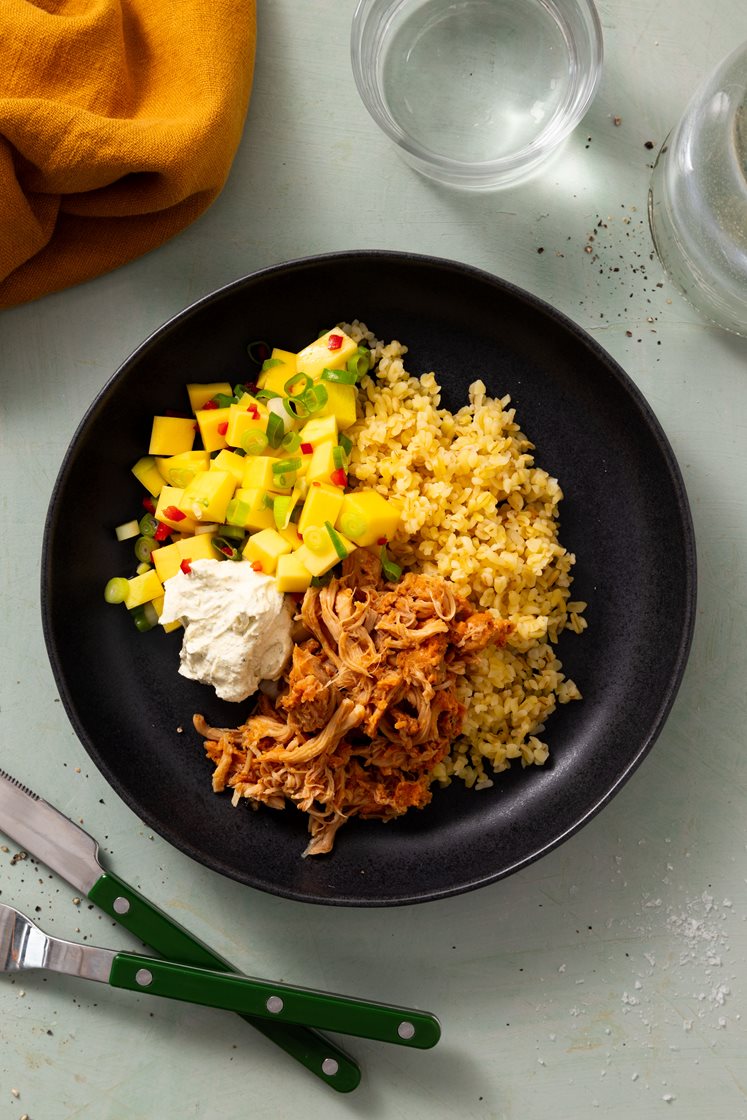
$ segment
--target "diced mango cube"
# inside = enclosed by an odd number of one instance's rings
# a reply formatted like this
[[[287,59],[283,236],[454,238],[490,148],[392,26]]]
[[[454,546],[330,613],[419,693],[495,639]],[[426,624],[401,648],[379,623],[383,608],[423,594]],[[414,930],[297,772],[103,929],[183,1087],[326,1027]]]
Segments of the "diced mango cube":
[[[194,536],[182,539],[176,543],[180,557],[180,563],[184,560],[193,561],[203,559],[219,559],[218,554],[212,543],[216,533],[200,533]]]
[[[163,583],[177,573],[183,558],[180,552],[179,546],[182,542],[178,542],[167,545],[163,545],[152,553],[152,557],[156,572],[162,583]]]
[[[269,361],[271,364],[269,368],[261,371],[257,379],[257,385],[261,388],[283,394],[285,384],[297,371],[297,357],[295,353],[273,348]]]
[[[338,443],[338,430],[337,419],[334,414],[320,416],[315,416],[306,422],[298,433],[302,443],[310,443],[314,449],[318,444],[325,442]]]
[[[151,601],[153,606],[159,619],[163,611],[165,595],[164,597],[163,595]],[[172,622],[161,624],[165,633],[171,632],[181,627],[182,625],[181,621],[177,619]]]
[[[163,587],[155,569],[150,570],[128,580],[128,590],[124,600],[125,607],[130,610],[163,595]]]
[[[229,396],[233,396],[233,387],[227,382],[216,382],[214,383],[197,384],[193,383],[186,384],[192,411],[196,414],[199,410],[203,409],[205,404],[219,393]]]
[[[298,352],[297,359],[297,368],[299,372],[304,372],[315,381],[319,378],[324,368],[337,369],[344,368],[347,362],[357,350],[357,344],[339,328],[334,328]]]
[[[327,521],[334,525],[341,509],[344,495],[342,489],[330,485],[320,484],[311,486],[306,497],[298,522],[298,530],[302,537],[306,526],[322,526]]]
[[[197,475],[184,490],[182,498],[182,507],[198,521],[223,523],[227,508],[236,488],[236,479],[230,471],[210,470]]]
[[[163,522],[180,533],[192,533],[197,525],[195,519],[189,515],[183,505],[184,490],[180,488],[164,485],[159,496],[155,514],[157,520]],[[174,516],[174,511],[184,514],[184,517]]]
[[[241,486],[243,481],[245,461],[244,457],[226,449],[222,449],[214,458],[209,460],[209,469],[212,471],[217,470],[226,471],[233,475],[236,486]]]
[[[302,593],[309,587],[312,576],[298,556],[298,551],[278,556],[276,572],[276,585],[278,590],[285,593],[289,592]]]
[[[336,444],[326,441],[316,445],[306,472],[306,478],[309,483],[320,482],[332,485],[331,480],[332,475],[335,470],[334,451]]]
[[[328,398],[325,404],[320,410],[318,414],[320,418],[333,414],[337,420],[338,428],[342,431],[350,427],[356,422],[357,416],[356,406],[357,398],[357,390],[355,386],[324,381],[324,386],[327,390]]]
[[[263,573],[270,574],[274,573],[280,556],[289,554],[292,550],[291,545],[280,533],[272,529],[265,529],[254,534],[249,537],[243,549],[243,556],[248,560],[259,564]]]
[[[357,547],[340,533],[335,533],[337,541],[337,546],[328,530],[323,526],[310,526],[305,530],[303,543],[293,554],[298,557],[313,576],[320,576],[329,571],[344,558],[338,549],[343,550],[348,555]]]
[[[206,409],[198,410],[196,414],[197,422],[204,449],[209,452],[219,450],[228,446],[227,441],[225,437],[230,416],[230,407],[224,408]]]
[[[266,491],[260,488],[240,488],[236,490],[234,497],[228,508],[225,519],[226,523],[250,530],[256,531],[275,527],[273,510],[264,502]]]
[[[268,418],[267,410],[249,411],[240,404],[232,404],[228,410],[228,424],[225,434],[226,443],[232,447],[242,447],[242,437],[248,432],[266,433]]]
[[[178,455],[157,458],[156,462],[158,470],[165,481],[171,485],[183,488],[191,481],[195,474],[208,469],[210,464],[210,457],[207,451],[197,450],[182,453]]]
[[[162,489],[164,482],[158,469],[157,462],[155,458],[151,456],[144,456],[137,461],[132,468],[132,472],[138,480],[153,497],[157,497]]]
[[[359,546],[367,546],[375,544],[384,539],[391,540],[400,522],[400,509],[373,489],[361,489],[344,494],[335,526]]]
[[[195,434],[194,421],[190,418],[186,418],[167,416],[155,416],[153,420],[149,449],[149,455],[169,456],[191,451],[194,442]]]
[[[278,461],[272,456],[254,456],[248,455],[242,461],[244,465],[243,476],[243,488],[257,488],[268,491],[273,485],[273,464]]]

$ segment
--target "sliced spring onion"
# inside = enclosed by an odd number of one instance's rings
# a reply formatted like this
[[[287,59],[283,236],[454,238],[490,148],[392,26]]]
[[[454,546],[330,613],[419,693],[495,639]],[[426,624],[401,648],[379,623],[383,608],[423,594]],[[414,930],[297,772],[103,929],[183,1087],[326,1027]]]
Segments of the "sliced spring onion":
[[[133,520],[120,525],[115,528],[115,534],[118,541],[122,541],[136,537],[140,534],[140,528],[138,520]]]
[[[321,380],[340,384],[355,385],[357,380],[357,375],[355,371],[351,371],[347,369],[341,370],[336,370],[324,368],[321,375]]]
[[[251,511],[249,503],[240,499],[234,498],[229,501],[226,512],[225,519],[227,524],[238,526],[243,528]],[[218,528],[217,524],[214,528]]]
[[[158,616],[153,606],[152,602],[147,602],[130,610],[129,613],[138,631],[143,632],[148,631],[158,624]]]
[[[350,455],[353,445],[352,440],[344,433],[340,433],[338,440],[340,445],[348,456]]]
[[[266,358],[262,363],[261,371],[264,372],[278,366],[283,364],[283,360],[276,358]]]
[[[270,400],[276,398],[280,398],[282,395],[272,390],[264,389],[259,389],[255,395],[255,399],[259,401],[266,400]]]
[[[384,578],[391,582],[395,582],[402,576],[402,568],[389,558],[387,553],[386,546],[382,546],[380,550],[380,557]]]
[[[325,521],[325,526],[333,545],[335,551],[340,559],[344,559],[348,556],[348,551],[343,542],[340,536],[329,521]]]
[[[273,511],[275,523],[278,530],[283,530],[288,526],[293,508],[293,500],[291,496],[284,496],[280,495],[274,498],[273,505]]]
[[[151,537],[155,535],[159,523],[155,517],[150,514],[146,514],[141,519],[139,523],[139,530],[141,535]]]
[[[302,396],[313,384],[313,379],[303,372],[299,371],[287,380],[284,385],[284,393],[290,397],[295,397]],[[301,387],[297,389],[294,388],[302,381]]]
[[[310,586],[320,588],[326,586],[330,581],[332,577],[332,572],[330,571],[319,577],[313,575],[310,582]]]
[[[220,526],[220,536],[234,540],[243,540],[245,535],[243,527],[228,523]]]
[[[195,526],[193,534],[195,536],[205,534],[214,533],[218,530],[219,526],[217,523],[200,523]]]
[[[241,435],[241,445],[242,449],[247,455],[252,456],[262,455],[269,443],[269,437],[267,433],[257,429],[249,429]]]
[[[321,552],[324,548],[329,538],[327,533],[324,529],[314,526],[307,528],[303,535],[303,543],[313,552]]]
[[[281,442],[281,449],[290,453],[294,452],[301,447],[301,439],[299,434],[295,431],[286,432],[286,433]]]
[[[348,458],[342,446],[337,445],[332,448],[333,463],[335,468],[344,470],[347,466]]]
[[[104,598],[107,603],[122,603],[126,598],[129,588],[129,584],[127,579],[122,577],[114,577],[107,582],[104,591]]]
[[[185,489],[194,478],[195,474],[194,470],[187,468],[169,468],[167,473],[169,484],[179,489]]]
[[[243,395],[247,394],[248,390],[246,385],[241,383],[237,383],[233,388],[233,394],[238,402]]]
[[[134,549],[136,558],[142,563],[149,562],[153,551],[160,547],[158,542],[151,536],[140,536],[135,543]]]
[[[281,473],[285,473],[298,471],[302,465],[302,460],[298,458],[289,458],[287,459],[278,460],[272,464],[272,471],[273,475]]]
[[[262,497],[262,501],[263,507],[272,510],[274,507],[274,496],[269,493],[265,493]]]
[[[212,541],[212,548],[221,556],[236,561],[242,559],[241,553],[229,540],[224,537],[219,536],[215,536]]]
[[[251,361],[257,365],[261,365],[269,357],[271,350],[270,346],[263,340],[255,340],[247,346],[247,353]]]
[[[371,367],[371,362],[372,356],[371,351],[364,347],[359,346],[357,350],[346,363],[346,370],[355,375],[356,380],[359,380],[368,373]]]
[[[282,398],[282,405],[288,416],[295,420],[306,420],[310,414],[305,401],[300,398]]]
[[[341,515],[339,525],[343,534],[353,540],[357,537],[363,534],[368,526],[368,522],[364,516],[354,511],[349,511]]]
[[[266,437],[269,444],[273,449],[277,449],[280,445],[285,434],[285,426],[282,419],[274,411],[269,414],[266,430]]]
[[[142,562],[137,565],[136,570],[136,575],[142,575],[146,572],[152,570],[153,565],[145,562]]]
[[[277,397],[269,400],[266,407],[269,413],[275,415],[282,421],[283,427],[283,434],[295,427],[295,417],[290,414],[285,407],[287,402],[285,397]]]
[[[215,394],[212,400],[216,402],[217,406],[221,409],[229,407],[233,403],[237,403],[237,397],[220,392]]]

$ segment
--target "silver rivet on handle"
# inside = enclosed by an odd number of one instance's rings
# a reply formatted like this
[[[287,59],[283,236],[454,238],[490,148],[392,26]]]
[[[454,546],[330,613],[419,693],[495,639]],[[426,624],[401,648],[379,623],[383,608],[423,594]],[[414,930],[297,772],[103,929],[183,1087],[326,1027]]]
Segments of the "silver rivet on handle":
[[[339,1070],[339,1063],[334,1058],[328,1057],[323,1060],[321,1069],[323,1073],[328,1076],[333,1076],[337,1074]]]
[[[410,1021],[403,1021],[398,1025],[397,1032],[399,1037],[405,1040],[408,1040],[413,1038],[415,1034],[415,1027]]]
[[[266,1002],[266,1007],[269,1012],[276,1014],[282,1011],[284,1006],[284,1002],[282,998],[276,995],[273,995],[268,998]]]
[[[135,979],[138,985],[145,987],[150,985],[153,980],[153,976],[150,970],[146,968],[140,968],[135,975]]]
[[[119,896],[113,901],[113,908],[116,913],[122,915],[126,914],[130,908],[130,903],[126,898]]]

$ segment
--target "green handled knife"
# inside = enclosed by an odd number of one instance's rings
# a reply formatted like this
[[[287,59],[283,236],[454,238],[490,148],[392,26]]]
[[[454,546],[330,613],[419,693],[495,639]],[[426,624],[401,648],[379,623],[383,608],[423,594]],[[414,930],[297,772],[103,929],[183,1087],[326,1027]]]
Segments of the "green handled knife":
[[[380,1041],[424,1049],[434,1046],[440,1037],[440,1026],[437,1019],[429,1013],[218,971],[214,971],[128,952],[120,952],[63,940],[47,935],[28,917],[9,905],[0,903],[0,972],[15,972],[33,969],[43,969],[106,983],[113,987],[299,1024],[321,1027]]]
[[[165,957],[201,968],[235,972],[234,967],[193,936],[123,881],[104,869],[99,861],[98,844],[92,837],[58,810],[0,769],[0,830],[64,879],[137,937]],[[360,1068],[343,1050],[310,1028],[276,1020],[243,1015],[246,1021],[323,1081],[339,1092],[351,1092],[360,1083]]]

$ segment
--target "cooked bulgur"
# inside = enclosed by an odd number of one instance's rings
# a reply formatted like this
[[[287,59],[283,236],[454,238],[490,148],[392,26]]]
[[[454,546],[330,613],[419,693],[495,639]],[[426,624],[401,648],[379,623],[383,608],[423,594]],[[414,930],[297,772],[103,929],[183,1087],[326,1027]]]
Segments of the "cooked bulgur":
[[[343,326],[352,337],[371,346],[377,366],[375,376],[365,378],[360,389],[363,417],[348,433],[353,441],[349,473],[356,480],[402,502],[401,528],[389,549],[398,562],[417,571],[447,576],[476,607],[493,611],[516,626],[505,647],[491,646],[460,682],[459,696],[466,709],[462,735],[433,774],[444,785],[455,776],[478,788],[493,784],[489,774],[507,769],[514,758],[524,765],[545,763],[549,749],[540,737],[556,704],[580,698],[578,687],[564,675],[554,647],[561,632],[568,627],[578,633],[585,629],[584,603],[570,601],[574,557],[558,540],[558,506],[563,496],[558,481],[534,463],[533,446],[519,428],[509,397],[489,398],[482,380],[470,385],[469,403],[453,414],[440,406],[440,389],[434,372],[416,378],[408,374],[403,360],[408,348],[397,341],[382,343],[359,321]]]

